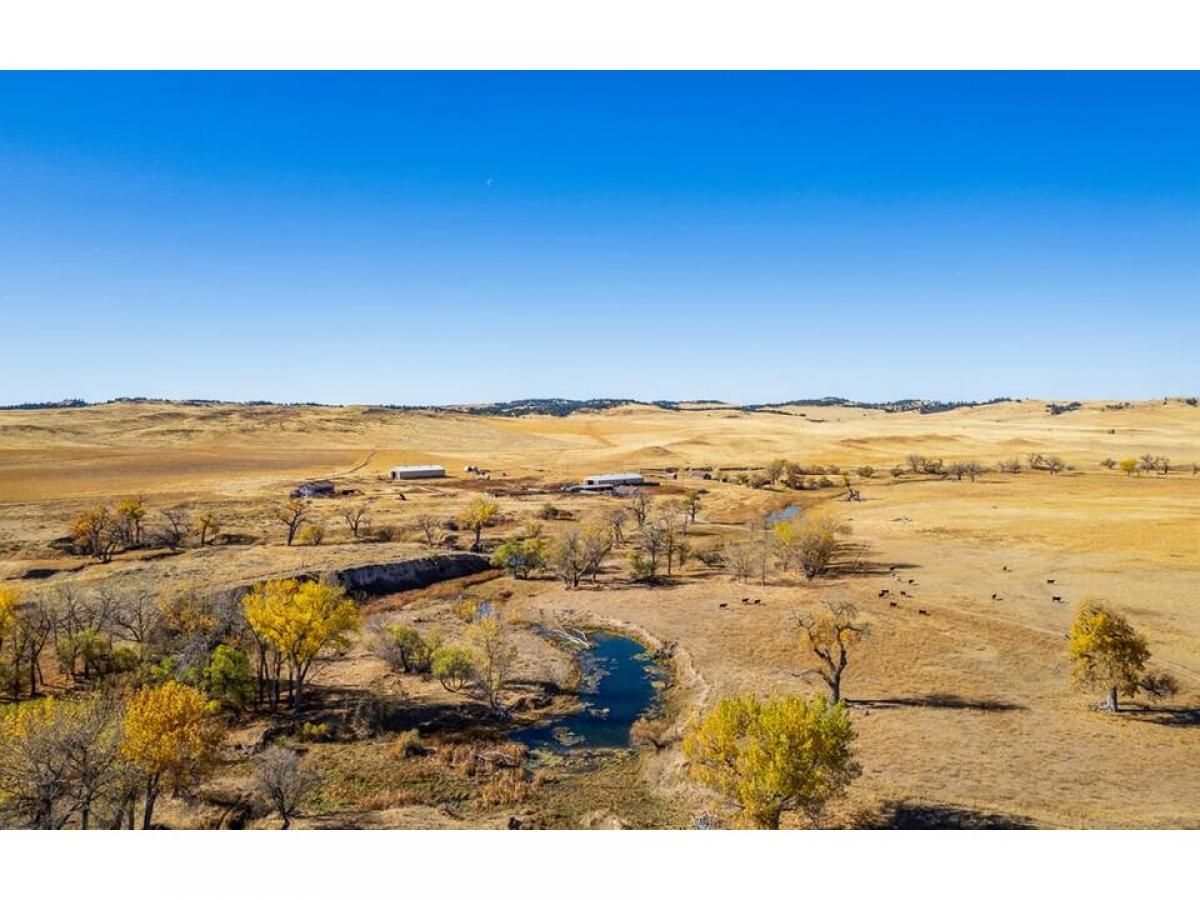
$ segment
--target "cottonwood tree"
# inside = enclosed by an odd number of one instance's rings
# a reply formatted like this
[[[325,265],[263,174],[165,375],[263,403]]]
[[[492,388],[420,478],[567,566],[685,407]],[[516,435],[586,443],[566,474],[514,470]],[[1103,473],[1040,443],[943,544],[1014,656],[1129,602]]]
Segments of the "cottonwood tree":
[[[802,676],[818,675],[828,688],[830,704],[837,704],[841,699],[841,685],[843,676],[849,662],[849,649],[868,634],[868,625],[860,620],[857,608],[849,601],[827,601],[821,611],[814,615],[803,614],[797,619],[803,647],[818,660],[818,666],[802,672]]]
[[[572,528],[559,535],[551,542],[547,555],[547,563],[552,572],[570,589],[577,588],[588,570],[589,559],[583,536],[578,529]]]
[[[623,527],[629,517],[623,508],[617,507],[612,509],[608,512],[607,519],[608,524],[611,529],[613,542],[615,546],[620,547],[624,545],[624,540]]]
[[[1138,465],[1138,460],[1135,458],[1127,458],[1120,461],[1119,467],[1127,476],[1131,476],[1137,471]]]
[[[298,754],[293,750],[273,744],[255,758],[255,783],[259,792],[282,819],[282,830],[289,829],[293,818],[297,815],[300,807],[318,788],[322,779],[318,774],[302,766]]]
[[[142,523],[147,514],[143,496],[127,496],[119,501],[115,508],[116,525],[120,533],[122,541],[126,546],[133,546],[141,544],[143,531]]]
[[[491,564],[504,569],[520,580],[526,578],[533,572],[545,568],[547,553],[547,541],[539,535],[522,535],[518,534],[510,537],[498,546],[489,559]]]
[[[81,512],[72,523],[71,531],[75,544],[102,562],[109,562],[120,542],[120,535],[116,523],[107,507],[97,506]]]
[[[156,800],[164,788],[179,791],[192,787],[210,770],[224,735],[224,727],[210,711],[208,701],[200,691],[174,681],[168,681],[161,685],[144,687],[130,699],[123,721],[122,753],[142,774],[144,797],[142,829],[151,829]]]
[[[695,525],[697,514],[700,509],[702,495],[700,490],[693,488],[689,488],[684,495],[684,508],[691,523]]]
[[[788,464],[786,459],[778,458],[769,462],[765,468],[764,473],[770,484],[775,485],[784,473]]]
[[[60,829],[75,819],[81,829],[89,829],[95,809],[110,800],[120,767],[120,710],[116,703],[106,696],[93,694],[80,700],[47,699],[14,707],[7,716],[0,714],[0,817],[19,827]]]
[[[517,658],[517,651],[510,638],[507,628],[498,616],[492,614],[468,626],[465,637],[472,654],[474,683],[481,696],[493,711],[503,713],[505,709],[501,696],[508,686]]]
[[[722,559],[733,578],[742,582],[748,581],[755,571],[758,554],[752,544],[747,540],[727,542],[722,551]]]
[[[1119,696],[1133,697],[1141,690],[1155,697],[1172,696],[1178,687],[1173,676],[1161,673],[1147,673],[1146,668],[1151,656],[1147,643],[1121,614],[1093,602],[1084,602],[1079,608],[1068,632],[1068,650],[1073,662],[1073,676],[1080,687],[1099,687],[1106,691],[1105,708],[1112,712],[1119,711]]]
[[[217,514],[212,511],[206,511],[197,515],[194,525],[200,547],[204,547],[219,535],[222,524]]]
[[[446,690],[457,693],[464,690],[470,685],[473,672],[473,657],[470,650],[456,645],[444,645],[433,652],[431,659],[431,673],[442,685]]]
[[[303,689],[312,664],[324,651],[345,649],[350,633],[359,625],[358,609],[341,588],[317,582],[288,579],[259,584],[242,598],[246,621],[260,642],[260,671],[266,666],[273,668],[275,687],[273,697],[277,700],[280,663],[287,663],[288,681],[294,714],[301,710]]]
[[[477,498],[458,518],[459,526],[474,533],[474,540],[471,549],[477,552],[481,549],[481,535],[483,529],[496,523],[500,511],[498,505],[493,501],[483,498]]]
[[[273,517],[286,527],[287,533],[286,542],[288,546],[292,545],[302,525],[307,522],[310,509],[310,505],[308,501],[302,498],[292,498],[274,507]]]
[[[727,697],[684,734],[683,751],[692,777],[725,796],[749,823],[759,828],[778,829],[783,812],[797,810],[805,814],[813,825],[819,825],[826,805],[840,794],[862,772],[852,753],[855,734],[843,704],[829,704],[824,697],[784,697],[762,701],[752,695]]]
[[[160,515],[164,523],[160,532],[162,544],[171,549],[176,549],[183,545],[191,531],[190,514],[188,510],[178,507],[174,507],[163,510]]]
[[[435,516],[427,514],[422,514],[416,518],[416,525],[425,541],[428,547],[435,547],[440,540],[441,536],[441,523]]]
[[[358,538],[360,534],[369,528],[369,505],[362,503],[345,508],[342,512],[342,517],[351,531],[353,537]]]
[[[610,531],[602,522],[594,522],[584,526],[581,532],[582,551],[586,574],[590,575],[593,583],[597,581],[599,571],[605,560],[613,548],[613,539]]]
[[[641,490],[635,490],[629,500],[628,506],[630,512],[633,516],[638,528],[643,528],[648,519],[653,503],[653,499],[651,495]]]

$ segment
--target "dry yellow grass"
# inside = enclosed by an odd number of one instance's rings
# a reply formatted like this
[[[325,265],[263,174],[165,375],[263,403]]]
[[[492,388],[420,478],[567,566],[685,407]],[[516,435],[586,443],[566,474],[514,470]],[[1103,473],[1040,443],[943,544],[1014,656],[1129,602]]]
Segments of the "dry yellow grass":
[[[845,813],[889,802],[975,808],[1039,826],[1200,826],[1200,603],[1200,480],[1189,467],[1200,460],[1200,409],[1173,400],[1111,410],[1104,401],[1055,417],[1036,401],[923,415],[821,407],[754,413],[724,409],[671,412],[641,406],[563,418],[504,419],[366,409],[114,405],[90,409],[0,413],[0,577],[14,577],[32,565],[78,565],[48,548],[82,506],[139,491],[153,509],[176,503],[221,509],[233,530],[260,543],[191,551],[168,561],[122,558],[53,581],[122,577],[229,580],[300,567],[315,556],[366,560],[422,551],[414,544],[352,544],[336,523],[337,500],[316,504],[330,528],[332,548],[288,548],[264,511],[301,477],[332,475],[373,504],[376,523],[402,526],[423,511],[449,517],[483,489],[499,491],[508,532],[531,518],[548,499],[581,520],[617,500],[561,496],[544,491],[592,471],[631,468],[660,473],[670,466],[760,466],[777,456],[812,465],[876,466],[876,477],[856,480],[865,502],[841,503],[837,490],[799,493],[687,480],[664,481],[663,491],[692,485],[707,489],[695,542],[719,542],[755,514],[793,502],[829,505],[848,520],[872,562],[901,567],[904,584],[887,574],[802,584],[775,577],[768,588],[740,586],[694,561],[676,585],[654,589],[626,586],[613,569],[600,588],[569,592],[546,580],[517,592],[513,611],[529,616],[566,610],[678,642],[698,676],[678,703],[683,714],[723,692],[815,689],[790,673],[806,667],[790,628],[796,612],[831,596],[853,598],[872,620],[875,634],[854,659],[845,688],[855,707],[864,773]],[[1076,602],[1099,596],[1120,607],[1149,639],[1156,663],[1178,675],[1184,690],[1166,712],[1105,716],[1070,687],[1063,635]],[[1061,455],[1075,472],[989,474],[974,483],[887,475],[908,453],[992,463],[1035,452]],[[473,463],[497,472],[495,479],[392,484],[379,479],[389,466],[403,462],[441,462],[453,473]],[[671,802],[697,809],[705,802],[680,776],[674,750],[645,762],[648,775]],[[1143,454],[1167,456],[1179,468],[1168,477],[1114,475],[1097,462]],[[344,677],[371,683],[381,676],[360,653],[347,662]],[[894,609],[877,592],[884,587],[913,594]],[[319,676],[332,688],[340,676],[335,665]],[[412,815],[397,813],[378,820],[414,824]],[[746,595],[763,598],[759,607],[741,607]]]

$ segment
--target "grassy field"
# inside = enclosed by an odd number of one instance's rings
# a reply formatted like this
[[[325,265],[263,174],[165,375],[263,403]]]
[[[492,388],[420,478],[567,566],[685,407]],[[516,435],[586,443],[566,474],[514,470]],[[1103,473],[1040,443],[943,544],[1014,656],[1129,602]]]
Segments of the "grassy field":
[[[401,559],[426,553],[413,522],[421,513],[449,517],[484,492],[495,494],[504,520],[484,534],[490,544],[535,520],[547,501],[561,510],[547,532],[600,515],[620,499],[560,494],[557,487],[595,471],[638,470],[657,481],[658,503],[692,486],[706,490],[690,540],[695,547],[718,546],[759,515],[791,504],[832,510],[850,526],[862,569],[808,582],[773,571],[766,585],[736,583],[724,572],[694,559],[669,583],[652,587],[631,583],[620,560],[611,561],[597,584],[570,591],[551,579],[486,581],[465,590],[502,602],[525,620],[565,615],[676,645],[679,671],[667,703],[676,727],[724,693],[811,691],[794,626],[796,615],[831,597],[854,600],[872,625],[872,635],[854,657],[846,679],[864,772],[834,819],[850,825],[973,824],[1049,827],[1200,827],[1200,475],[1200,409],[1178,400],[1123,405],[1099,400],[1055,416],[1042,401],[1024,400],[926,415],[825,406],[753,412],[724,408],[671,411],[641,405],[569,416],[508,418],[364,408],[116,404],[78,409],[0,412],[0,578],[34,589],[105,583],[233,585],[285,573]],[[434,769],[431,756],[390,766],[386,738],[318,747],[309,751],[336,775],[310,824],[392,827],[503,827],[511,814],[547,825],[680,826],[714,802],[684,777],[678,745],[559,771],[512,809],[462,801],[480,791],[479,777]],[[1156,665],[1177,676],[1182,692],[1166,704],[1107,716],[1071,686],[1064,634],[1077,602],[1101,597],[1124,612],[1149,641]],[[226,537],[215,546],[172,553],[134,551],[103,565],[55,548],[82,507],[140,493],[151,513],[176,505],[219,512]],[[360,640],[346,657],[317,671],[314,683],[337,703],[338,692],[384,694],[413,704],[457,703],[435,684],[390,676]],[[850,476],[863,501],[846,503],[839,474],[832,488],[802,491],[691,479],[686,470],[704,465],[730,472],[760,468],[776,457],[847,471],[873,465],[872,477]],[[287,546],[270,510],[300,479],[319,476],[357,494],[313,504],[328,534],[321,546]],[[975,481],[888,472],[911,454],[988,464],[1033,453],[1059,455],[1069,467],[1063,472],[988,473]],[[367,604],[369,618],[455,623],[452,607],[460,592],[431,589]],[[568,678],[562,653],[532,637],[522,641],[525,678]],[[369,504],[373,530],[391,530],[391,541],[353,539],[338,511],[360,501]],[[1098,463],[1148,453],[1172,460],[1171,474],[1127,476]],[[392,464],[446,464],[450,479],[397,484],[383,478]],[[180,806],[167,808],[178,824],[210,824]],[[489,481],[462,474],[467,464],[491,470]],[[878,593],[909,594],[895,608]]]

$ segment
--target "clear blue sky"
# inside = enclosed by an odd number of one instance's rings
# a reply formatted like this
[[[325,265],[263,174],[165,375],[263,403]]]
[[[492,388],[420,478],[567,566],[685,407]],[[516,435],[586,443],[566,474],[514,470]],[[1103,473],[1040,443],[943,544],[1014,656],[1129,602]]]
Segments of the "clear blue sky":
[[[1013,396],[1134,398],[1200,392],[1200,76],[1193,74],[24,74],[0,73],[0,304],[4,334],[0,402],[126,395],[337,402],[447,403],[544,396],[765,401],[834,394],[865,400]]]

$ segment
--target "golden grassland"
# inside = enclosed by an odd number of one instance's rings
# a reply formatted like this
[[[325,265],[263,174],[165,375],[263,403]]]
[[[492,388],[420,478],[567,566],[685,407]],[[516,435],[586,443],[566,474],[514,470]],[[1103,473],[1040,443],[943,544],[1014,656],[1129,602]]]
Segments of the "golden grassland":
[[[557,494],[555,487],[595,471],[637,469],[655,476],[660,501],[688,486],[706,490],[692,544],[719,544],[760,513],[792,503],[832,509],[852,527],[851,540],[875,574],[843,574],[810,582],[773,572],[768,585],[741,585],[696,560],[662,587],[632,585],[615,559],[597,585],[569,591],[550,579],[487,581],[467,590],[505,602],[515,618],[566,617],[677,645],[678,670],[668,705],[677,726],[717,696],[734,691],[810,691],[794,628],[795,616],[828,598],[852,599],[870,621],[873,634],[854,657],[846,680],[864,773],[836,814],[841,824],[917,821],[1073,827],[1200,827],[1200,476],[1200,409],[1178,401],[1118,405],[1099,401],[1053,416],[1042,402],[1023,401],[925,415],[832,407],[789,407],[754,413],[724,408],[677,411],[638,406],[565,417],[492,418],[455,413],[349,408],[115,404],[90,408],[0,413],[0,578],[17,579],[35,567],[65,570],[36,584],[77,584],[119,579],[164,585],[200,582],[222,585],[279,574],[420,555],[412,520],[421,512],[450,517],[482,492],[496,493],[505,521],[488,533],[492,541],[529,523],[548,500],[577,523],[621,500]],[[337,773],[316,824],[403,827],[503,826],[512,810],[475,805],[447,813],[464,779],[409,759],[387,766],[386,738],[354,745],[322,745],[312,751]],[[676,745],[546,781],[533,804],[538,822],[555,825],[683,825],[713,801],[685,778]],[[1183,691],[1164,706],[1105,716],[1071,686],[1063,636],[1078,601],[1105,597],[1148,637],[1156,664],[1178,676]],[[100,566],[52,549],[81,507],[141,493],[152,510],[175,504],[219,511],[232,543],[174,554],[136,552]],[[875,466],[874,477],[851,476],[864,502],[844,503],[840,487],[802,492],[691,480],[687,467],[758,468],[777,456],[810,465]],[[313,676],[318,689],[394,694],[420,706],[460,702],[433,683],[392,677],[361,643]],[[329,535],[321,547],[287,547],[268,509],[301,478],[330,476],[359,495],[313,504]],[[987,474],[976,481],[888,475],[909,454],[991,463],[1036,452],[1060,455],[1072,468],[1062,473]],[[370,602],[367,616],[454,626],[451,592],[435,589]],[[336,513],[346,502],[369,502],[374,526],[396,530],[391,543],[353,541]],[[1172,474],[1126,477],[1097,463],[1145,453],[1171,458]],[[563,656],[531,638],[523,656],[529,679],[563,678]],[[390,483],[381,477],[392,464],[442,462],[453,477],[437,482]],[[488,482],[459,476],[468,463],[492,470]]]

